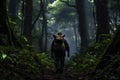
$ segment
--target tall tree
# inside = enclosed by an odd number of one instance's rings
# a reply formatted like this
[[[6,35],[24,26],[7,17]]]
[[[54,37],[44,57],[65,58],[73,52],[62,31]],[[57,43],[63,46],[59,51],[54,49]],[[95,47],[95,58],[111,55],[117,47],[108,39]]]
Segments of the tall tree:
[[[81,39],[81,52],[85,52],[84,51],[88,46],[88,36],[89,38],[87,28],[86,19],[85,6],[85,0],[75,0],[76,2],[76,8],[78,15],[79,25],[78,30],[79,28],[79,32]]]
[[[11,37],[10,28],[8,26],[7,13],[6,4],[6,0],[2,1],[3,0],[0,0],[0,45],[12,45]]]
[[[97,26],[96,37],[96,42],[98,42],[102,41],[102,34],[109,34],[109,21],[108,10],[108,6],[107,8],[108,4],[108,0],[95,0],[96,10]]]
[[[41,11],[42,23],[42,30],[39,42],[40,46],[39,44],[40,47],[40,50],[43,51],[47,51],[47,24],[46,11],[46,0],[40,0]],[[43,45],[44,45],[44,46],[43,47]]]
[[[8,11],[8,15],[11,17],[12,21],[15,21],[17,17],[18,6],[21,0],[9,0]]]
[[[88,41],[89,37],[88,32],[88,26],[86,22],[86,13],[85,4],[85,0],[75,0],[75,5],[71,5],[70,2],[70,0],[64,1],[66,0],[59,0],[65,3],[69,6],[71,7],[75,7],[76,11],[77,9],[78,19],[78,24],[79,22],[78,28],[79,34],[81,38],[80,52],[84,52],[88,46]]]
[[[21,47],[22,47],[22,46],[16,37],[16,36],[10,25],[10,23],[8,19],[7,11],[6,4],[6,0],[2,1],[3,0],[0,0],[0,18],[1,16],[0,21],[0,45],[9,45],[19,47],[17,46]]]
[[[32,8],[33,6],[32,5],[33,1],[31,0],[24,0],[24,7],[25,5],[24,10],[24,21],[23,25],[24,27],[23,28],[23,33],[24,35],[28,40],[31,45],[32,40],[31,42],[32,38]]]

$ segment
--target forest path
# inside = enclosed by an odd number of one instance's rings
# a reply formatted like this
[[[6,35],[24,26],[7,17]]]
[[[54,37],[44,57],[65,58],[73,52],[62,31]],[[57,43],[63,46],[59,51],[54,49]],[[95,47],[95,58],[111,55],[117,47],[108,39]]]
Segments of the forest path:
[[[52,72],[45,73],[43,78],[41,79],[44,80],[80,80],[78,79],[76,78],[78,77],[73,76],[72,73],[70,73],[64,72],[60,74],[56,74],[56,73],[52,71]]]
[[[64,73],[58,74],[56,74],[54,70],[48,71],[44,73],[44,75],[41,80],[89,80],[87,78],[82,76],[83,75],[78,75],[77,77],[76,73],[72,72],[70,72],[72,71],[67,69],[69,68],[65,68],[63,72]]]

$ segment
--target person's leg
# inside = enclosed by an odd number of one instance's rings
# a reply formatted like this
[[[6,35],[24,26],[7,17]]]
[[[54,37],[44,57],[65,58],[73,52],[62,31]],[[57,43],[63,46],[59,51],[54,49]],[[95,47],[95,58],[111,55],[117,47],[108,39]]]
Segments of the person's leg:
[[[60,63],[60,71],[62,74],[64,67],[65,57],[64,54],[61,58]]]
[[[55,59],[55,63],[56,73],[60,73],[61,63],[60,64],[61,61],[60,56],[57,56]]]

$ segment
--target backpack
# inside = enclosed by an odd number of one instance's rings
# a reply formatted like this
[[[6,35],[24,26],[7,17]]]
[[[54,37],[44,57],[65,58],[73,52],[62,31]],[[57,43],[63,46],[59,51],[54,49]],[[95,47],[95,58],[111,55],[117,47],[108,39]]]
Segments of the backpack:
[[[60,43],[56,41],[54,43],[54,50],[61,51],[65,50],[65,44],[63,40],[61,43]]]
[[[54,44],[53,47],[54,45],[54,50],[61,51],[65,50],[65,49],[64,36],[62,35],[58,35],[54,36]]]

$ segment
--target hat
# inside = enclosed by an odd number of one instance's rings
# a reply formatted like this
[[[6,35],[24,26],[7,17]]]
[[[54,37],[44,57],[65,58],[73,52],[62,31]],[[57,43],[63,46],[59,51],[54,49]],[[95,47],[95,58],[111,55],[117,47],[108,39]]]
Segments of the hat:
[[[62,32],[58,32],[57,35],[63,35]]]
[[[58,36],[64,37],[66,35],[62,34],[62,32],[59,32],[55,35]]]

